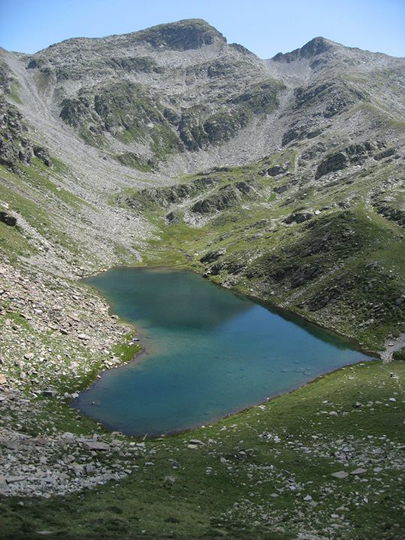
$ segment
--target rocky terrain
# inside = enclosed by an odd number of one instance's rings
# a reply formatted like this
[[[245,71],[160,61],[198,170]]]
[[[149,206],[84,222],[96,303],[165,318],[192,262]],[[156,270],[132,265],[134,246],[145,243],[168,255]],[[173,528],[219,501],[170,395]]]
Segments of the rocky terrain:
[[[125,35],[98,39],[74,38],[30,55],[0,50],[0,403],[0,494],[7,497],[64,495],[134,475],[138,466],[144,475],[160,445],[145,449],[140,442],[109,433],[68,407],[72,395],[86,387],[100,371],[130,360],[141,348],[134,331],[110,314],[105,301],[78,279],[119,264],[175,265],[190,268],[217,282],[298,315],[348,337],[364,349],[381,354],[386,361],[403,346],[405,327],[405,265],[403,256],[405,213],[405,60],[343,46],[323,38],[315,38],[300,49],[263,61],[239,44],[228,44],[220,32],[201,20],[186,20]],[[223,511],[222,519],[230,523],[238,513],[247,523],[282,522],[283,511],[273,514],[264,502],[260,508],[248,498]],[[366,453],[366,441],[360,444],[362,457],[347,463],[353,470],[385,466]],[[392,450],[382,449],[396,469],[401,468],[401,442],[396,440]],[[398,381],[397,395],[384,396],[384,407],[393,408],[403,389]],[[251,479],[273,473],[249,463]],[[338,453],[349,442],[336,443],[346,435],[342,432],[330,443]],[[170,470],[164,473],[165,489],[172,484]],[[299,504],[316,508],[312,497]],[[290,477],[280,470],[284,483]]]

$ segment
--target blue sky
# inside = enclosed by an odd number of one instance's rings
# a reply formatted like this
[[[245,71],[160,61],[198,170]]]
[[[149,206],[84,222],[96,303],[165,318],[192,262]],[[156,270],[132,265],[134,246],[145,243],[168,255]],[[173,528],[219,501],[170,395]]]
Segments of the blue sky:
[[[71,37],[98,37],[135,31],[154,25],[186,18],[203,18],[223,33],[230,43],[234,42],[242,44],[262,58],[270,58],[278,52],[288,52],[303,45],[315,36],[322,36],[345,45],[405,57],[405,0],[198,0],[0,0],[0,45],[9,50],[32,53],[55,43]]]

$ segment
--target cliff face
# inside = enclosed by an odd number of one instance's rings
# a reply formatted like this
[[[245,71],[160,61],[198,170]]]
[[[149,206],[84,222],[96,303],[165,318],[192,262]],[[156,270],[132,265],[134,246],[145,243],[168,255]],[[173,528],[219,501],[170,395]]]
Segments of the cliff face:
[[[388,333],[401,330],[403,322],[404,266],[399,254],[403,246],[404,196],[405,60],[351,48],[317,37],[298,50],[263,61],[240,45],[230,43],[215,29],[202,20],[186,20],[129,34],[98,39],[73,38],[29,56],[2,51],[0,64],[2,209],[17,220],[17,228],[4,229],[11,240],[3,246],[6,256],[60,273],[92,272],[119,262],[183,260],[220,282],[282,305],[311,319],[363,340],[366,346],[378,347]]]

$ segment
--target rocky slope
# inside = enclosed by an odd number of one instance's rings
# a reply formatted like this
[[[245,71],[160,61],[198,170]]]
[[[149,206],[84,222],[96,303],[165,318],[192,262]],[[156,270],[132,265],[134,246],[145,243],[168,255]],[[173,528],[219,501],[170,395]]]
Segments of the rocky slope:
[[[0,406],[4,411],[1,438],[5,456],[15,442],[17,464],[28,466],[18,425],[28,438],[47,431],[47,444],[65,447],[58,422],[47,427],[49,413],[66,415],[66,404],[72,392],[84,386],[98,370],[115,365],[132,355],[134,343],[123,339],[129,330],[109,316],[104,302],[77,282],[78,277],[119,264],[177,264],[189,266],[221,283],[282,307],[362,342],[364,348],[380,350],[387,338],[405,331],[405,268],[403,258],[405,211],[404,165],[405,153],[405,60],[345,47],[319,37],[298,50],[263,61],[240,45],[228,44],[222,35],[202,20],[187,20],[126,35],[97,39],[73,38],[30,56],[0,50],[0,220],[1,276]],[[72,439],[76,454],[62,466],[64,476],[59,488],[53,475],[49,474],[49,491],[64,493],[113,478],[114,451],[105,476],[87,468],[86,440]],[[21,489],[13,481],[0,483],[3,493],[46,493],[46,462],[54,450],[47,449],[32,459],[41,481],[24,480]],[[60,396],[51,405],[34,401],[50,389]],[[15,464],[3,478],[20,477]],[[118,454],[116,463],[118,478],[125,474]],[[17,419],[12,431],[7,419]],[[17,418],[21,406],[24,418]]]

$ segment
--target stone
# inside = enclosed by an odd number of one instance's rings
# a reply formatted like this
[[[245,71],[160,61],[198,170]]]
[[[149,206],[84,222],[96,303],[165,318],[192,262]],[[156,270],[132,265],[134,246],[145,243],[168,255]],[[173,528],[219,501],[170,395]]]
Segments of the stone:
[[[166,476],[164,479],[163,484],[165,487],[169,487],[175,484],[176,480],[176,478],[172,476]]]
[[[204,443],[200,440],[195,439],[191,439],[189,442],[189,444],[196,445],[203,445],[206,443]]]
[[[354,402],[352,405],[353,408],[361,408],[363,406],[362,403],[358,402]]]
[[[49,153],[45,148],[37,146],[36,145],[33,149],[34,155],[39,159],[48,167],[52,167],[52,163],[50,158]]]
[[[7,383],[7,379],[5,375],[1,374],[0,375],[0,384],[5,384]]]
[[[287,173],[287,167],[277,166],[273,166],[267,170],[267,174],[272,177]]]
[[[343,471],[340,471],[333,473],[330,475],[338,479],[344,479],[348,477],[350,475],[347,472]]]
[[[313,214],[314,213],[306,211],[308,212],[295,212],[293,213],[284,220],[284,223],[288,224],[295,223],[302,223],[309,220],[313,218]]]
[[[75,440],[76,438],[74,434],[69,432],[65,432],[62,436],[62,439],[67,442],[75,442]]]
[[[45,397],[55,397],[57,395],[57,391],[52,389],[47,389],[42,391],[42,396]]]
[[[367,470],[362,468],[358,468],[350,472],[351,475],[361,475],[367,472]]]
[[[6,477],[6,483],[9,484],[23,482],[25,479],[25,477],[21,476],[9,476],[11,477]]]
[[[87,441],[83,443],[84,448],[89,449],[87,450],[102,451],[108,451],[110,450],[110,446],[106,443],[101,442],[97,441]]]
[[[1,445],[11,450],[16,451],[20,449],[20,445],[19,441],[13,440],[0,440],[0,445]]]

